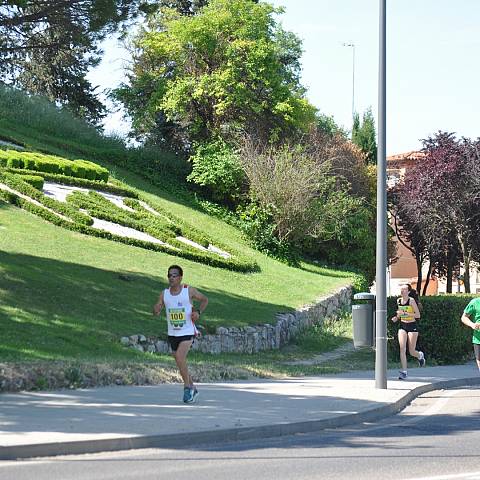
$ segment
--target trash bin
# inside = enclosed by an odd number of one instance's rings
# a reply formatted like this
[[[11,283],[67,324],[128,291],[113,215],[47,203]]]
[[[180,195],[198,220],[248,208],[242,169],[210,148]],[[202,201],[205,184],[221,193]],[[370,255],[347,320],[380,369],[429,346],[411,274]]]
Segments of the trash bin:
[[[375,294],[364,292],[362,293],[354,294],[354,300],[365,300],[367,303],[356,304],[352,305],[352,314],[353,328],[354,348],[373,347],[374,345],[375,319]]]

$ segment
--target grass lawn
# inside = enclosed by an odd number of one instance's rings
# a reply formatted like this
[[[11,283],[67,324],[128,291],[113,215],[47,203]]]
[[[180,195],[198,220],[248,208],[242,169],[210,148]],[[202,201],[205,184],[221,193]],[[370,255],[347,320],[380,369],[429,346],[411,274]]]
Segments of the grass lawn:
[[[120,336],[133,334],[158,335],[166,332],[165,320],[152,316],[151,310],[159,291],[166,286],[165,272],[171,263],[180,263],[185,269],[184,280],[198,288],[209,297],[210,303],[206,315],[202,319],[208,331],[213,332],[220,325],[238,326],[271,322],[275,313],[288,310],[310,302],[340,286],[349,283],[349,273],[325,269],[312,265],[305,265],[305,269],[293,268],[250,250],[262,268],[260,273],[242,274],[199,264],[167,255],[75,233],[54,226],[28,213],[4,203],[0,203],[0,361],[79,359],[91,360],[140,359],[145,355],[122,348],[119,343]],[[224,231],[234,229],[225,224]],[[222,223],[211,218],[212,223]]]
[[[171,356],[146,354],[120,346],[120,337],[135,334],[162,336],[166,333],[166,319],[152,316],[151,311],[161,289],[166,287],[166,270],[170,264],[180,264],[185,270],[184,281],[195,286],[209,297],[210,303],[202,322],[208,332],[214,332],[218,326],[238,326],[272,323],[275,313],[297,308],[352,282],[352,273],[304,262],[296,269],[266,256],[251,248],[238,230],[222,221],[206,214],[183,185],[172,184],[168,175],[173,170],[178,177],[186,167],[185,161],[158,151],[141,151],[125,149],[121,141],[104,137],[45,102],[12,90],[0,88],[0,137],[25,144],[27,148],[63,156],[94,161],[109,169],[113,177],[119,180],[211,237],[256,261],[260,268],[260,272],[245,274],[208,266],[165,254],[76,233],[56,227],[29,213],[0,201],[0,377],[11,368],[37,373],[26,387],[38,388],[90,385],[85,378],[96,377],[95,382],[148,383],[179,379]],[[285,363],[293,359],[307,358],[351,340],[349,321],[343,318],[340,322],[307,332],[294,343],[279,351],[264,352],[256,355],[208,355],[192,352],[189,358],[197,379],[201,381],[257,375],[266,376],[300,375],[335,371],[335,366],[292,366]],[[121,166],[137,160],[137,153],[154,160],[159,168],[155,183]],[[46,371],[57,371],[50,379]],[[69,378],[62,384],[61,375]]]

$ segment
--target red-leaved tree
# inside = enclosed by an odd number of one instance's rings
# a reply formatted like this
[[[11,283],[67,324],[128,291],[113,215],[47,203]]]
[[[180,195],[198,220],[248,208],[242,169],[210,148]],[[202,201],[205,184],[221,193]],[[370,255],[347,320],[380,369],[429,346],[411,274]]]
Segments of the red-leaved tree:
[[[480,258],[480,226],[480,141],[463,138],[458,141],[453,133],[439,132],[432,137],[423,140],[424,159],[408,171],[401,187],[399,203],[402,207],[405,217],[409,219],[422,234],[430,259],[445,257],[451,261],[454,255],[457,242],[465,271],[464,283],[466,292],[470,292],[470,279],[468,274],[472,262]]]

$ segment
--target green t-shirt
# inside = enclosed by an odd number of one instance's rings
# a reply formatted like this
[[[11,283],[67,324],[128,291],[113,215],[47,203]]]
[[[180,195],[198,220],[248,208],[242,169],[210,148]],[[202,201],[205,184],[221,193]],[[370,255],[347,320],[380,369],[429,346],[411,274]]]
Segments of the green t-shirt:
[[[475,323],[480,323],[480,298],[474,298],[469,302],[464,311],[465,314],[467,314],[471,321]],[[472,342],[476,344],[480,344],[480,330],[474,330]]]

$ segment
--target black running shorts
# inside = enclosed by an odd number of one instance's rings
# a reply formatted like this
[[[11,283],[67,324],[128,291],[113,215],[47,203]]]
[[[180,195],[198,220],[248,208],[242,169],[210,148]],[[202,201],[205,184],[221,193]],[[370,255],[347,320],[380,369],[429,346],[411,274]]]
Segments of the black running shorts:
[[[417,322],[416,321],[410,322],[402,322],[401,320],[400,324],[399,329],[402,329],[408,333],[411,332],[418,332],[417,326]]]
[[[188,335],[184,336],[168,336],[168,342],[173,352],[176,352],[180,343],[184,341],[190,341],[194,339],[194,335]]]

